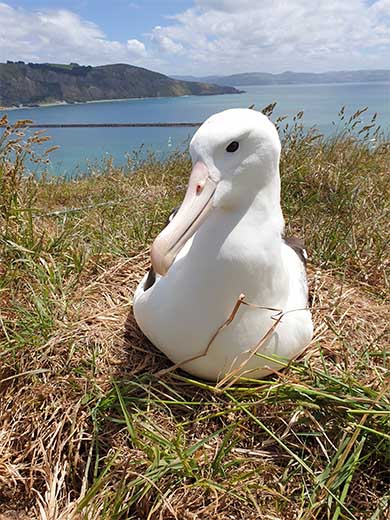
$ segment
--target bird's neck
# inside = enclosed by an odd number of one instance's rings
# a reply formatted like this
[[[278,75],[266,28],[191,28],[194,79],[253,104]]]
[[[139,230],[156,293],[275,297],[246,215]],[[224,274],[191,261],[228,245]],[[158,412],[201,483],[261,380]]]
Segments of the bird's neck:
[[[258,192],[253,194],[249,191],[242,195],[235,204],[225,207],[216,208],[214,217],[215,225],[220,226],[220,230],[225,229],[224,233],[227,237],[229,230],[236,235],[238,231],[249,238],[251,243],[256,243],[256,248],[261,243],[272,242],[273,248],[280,248],[281,240],[284,228],[284,221],[280,203],[280,182],[278,176],[274,181],[269,183]]]
[[[255,196],[247,207],[240,206],[234,209],[215,208],[196,234],[191,247],[190,256],[192,260],[191,264],[197,273],[207,273],[212,271],[214,279],[221,277],[229,286],[232,293],[243,292],[250,300],[271,306],[278,306],[285,297],[286,288],[288,284],[282,257],[282,241],[283,219],[277,191]]]
[[[284,221],[280,203],[280,185],[278,181],[263,188],[253,199],[249,204],[243,206],[242,210],[237,215],[240,221],[250,226],[253,234],[257,234],[259,227],[268,229],[274,240],[276,236],[281,237],[284,227]]]
[[[264,197],[264,193],[256,196],[248,207],[228,212],[217,210],[215,216],[215,227],[219,227],[224,238],[223,249],[230,250],[230,254],[234,255],[239,262],[242,257],[242,262],[247,264],[250,257],[259,270],[263,267],[276,273],[280,276],[283,268],[281,257],[282,237],[284,222],[282,212],[278,198],[269,196]]]

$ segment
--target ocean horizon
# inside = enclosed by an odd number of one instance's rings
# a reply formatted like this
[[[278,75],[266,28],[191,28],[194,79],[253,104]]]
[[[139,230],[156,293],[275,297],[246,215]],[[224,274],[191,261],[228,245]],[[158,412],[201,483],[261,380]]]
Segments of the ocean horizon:
[[[230,108],[244,108],[254,104],[256,109],[261,109],[273,102],[277,102],[272,119],[285,115],[289,120],[300,111],[304,112],[303,123],[308,127],[315,127],[326,136],[335,135],[343,129],[343,123],[337,118],[341,107],[345,105],[347,117],[362,108],[368,107],[361,120],[368,123],[374,113],[378,113],[377,122],[387,136],[390,132],[390,83],[371,82],[367,83],[348,83],[293,85],[236,86],[245,93],[207,96],[191,96],[148,98],[136,98],[124,100],[108,100],[69,104],[61,103],[34,107],[0,110],[0,116],[7,112],[11,124],[21,119],[30,119],[36,124],[83,124],[201,122],[214,113]],[[50,146],[56,145],[61,147],[51,154],[50,174],[69,177],[95,171],[103,158],[112,158],[115,165],[123,165],[131,156],[144,157],[151,152],[161,160],[174,151],[184,151],[197,128],[50,128],[46,133],[51,136]]]

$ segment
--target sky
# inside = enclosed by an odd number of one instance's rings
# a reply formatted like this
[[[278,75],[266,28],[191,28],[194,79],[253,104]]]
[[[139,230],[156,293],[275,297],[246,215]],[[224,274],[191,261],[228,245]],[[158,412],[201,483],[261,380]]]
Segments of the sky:
[[[390,0],[139,0],[0,0],[0,62],[20,60],[31,62],[77,63],[95,65],[114,63],[128,63],[168,74],[200,76],[260,71],[278,73],[286,70],[316,72],[331,70],[348,70],[382,68],[390,68]]]

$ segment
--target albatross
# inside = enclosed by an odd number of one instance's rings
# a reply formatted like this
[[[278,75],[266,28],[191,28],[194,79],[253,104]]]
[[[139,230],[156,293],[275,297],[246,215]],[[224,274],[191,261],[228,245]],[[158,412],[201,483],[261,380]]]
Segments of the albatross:
[[[311,340],[313,332],[311,313],[309,309],[304,250],[297,242],[284,239],[284,222],[280,202],[280,183],[279,164],[281,145],[276,128],[264,114],[250,109],[229,109],[209,117],[196,132],[189,145],[193,166],[184,200],[167,225],[153,242],[151,250],[152,267],[139,284],[133,297],[133,310],[136,321],[146,337],[176,365],[192,375],[211,381],[220,381],[232,373],[259,379],[279,369],[304,350]]]

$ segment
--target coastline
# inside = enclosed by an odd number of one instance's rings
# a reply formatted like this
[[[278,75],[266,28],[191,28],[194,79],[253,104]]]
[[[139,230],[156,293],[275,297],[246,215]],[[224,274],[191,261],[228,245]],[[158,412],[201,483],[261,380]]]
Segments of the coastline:
[[[122,98],[105,99],[97,100],[93,100],[78,102],[71,102],[61,101],[46,103],[37,103],[32,106],[26,105],[7,107],[0,106],[0,112],[4,111],[29,109],[39,108],[43,108],[57,106],[67,106],[78,105],[93,104],[114,102],[118,102],[133,101],[147,99],[161,99],[168,98],[191,97],[191,95],[185,94],[187,95],[175,96],[162,96],[144,97]]]
[[[182,96],[163,96],[145,97],[123,98],[104,99],[98,100],[93,100],[78,102],[71,102],[61,101],[46,103],[37,103],[32,106],[26,105],[7,107],[0,106],[0,112],[4,111],[29,109],[39,108],[43,108],[57,106],[67,106],[80,105],[93,104],[115,102],[122,102],[135,100],[152,99],[161,99],[169,97],[189,97],[189,95],[184,95]]]
[[[190,97],[200,97],[224,95],[234,95],[246,93],[243,89],[236,93],[203,94],[199,95],[193,94],[186,94],[175,96],[147,96],[143,97],[121,98],[106,99],[83,101],[79,102],[75,101],[70,103],[65,101],[59,101],[47,103],[37,103],[31,106],[27,105],[7,107],[0,106],[0,112],[9,111],[28,109],[28,110],[36,108],[43,108],[57,106],[69,106],[76,105],[93,104],[115,102],[138,101],[136,100],[164,99]]]
[[[25,105],[6,107],[8,106],[0,106],[0,112],[5,111],[9,111],[25,109],[41,108],[55,106],[59,106],[72,104],[74,103],[70,103],[63,101],[56,101],[58,102],[44,103],[34,104],[33,106]]]
[[[48,103],[36,103],[31,106],[27,105],[15,106],[0,106],[0,112],[13,111],[26,109],[43,108],[47,107],[81,105],[116,102],[135,101],[139,100],[192,97],[224,96],[232,94],[230,93],[222,93],[218,94],[202,94],[198,95],[194,94],[187,94],[175,96],[149,96],[125,98],[102,99],[96,100],[67,102],[65,101],[55,101]],[[336,86],[361,85],[390,85],[390,82],[384,81],[366,81],[364,82],[344,82],[310,83],[273,84],[267,84],[261,85],[257,84],[249,85],[235,85],[235,88],[239,91],[233,94],[240,94],[251,93],[251,89],[260,87],[261,88],[271,89],[277,87],[291,88],[308,87],[322,87],[327,86],[331,87]],[[249,92],[243,89],[249,88]]]

